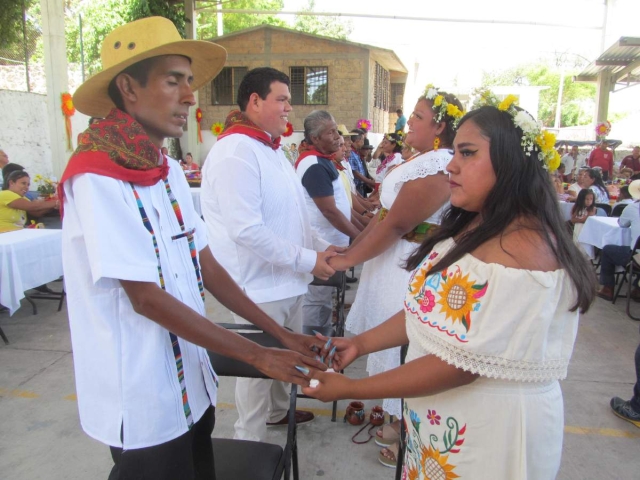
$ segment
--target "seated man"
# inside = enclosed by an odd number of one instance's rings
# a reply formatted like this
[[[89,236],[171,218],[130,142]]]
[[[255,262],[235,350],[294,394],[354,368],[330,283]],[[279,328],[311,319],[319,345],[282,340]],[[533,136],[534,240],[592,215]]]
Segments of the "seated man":
[[[605,245],[601,252],[601,260],[600,283],[603,287],[596,293],[599,297],[609,301],[613,299],[615,280],[614,274],[616,266],[626,266],[634,253],[629,246]],[[635,243],[640,235],[640,210],[637,202],[640,198],[640,180],[635,180],[629,186],[629,192],[632,197],[636,201],[626,207],[618,221],[619,225],[622,227],[631,229],[632,247]],[[631,293],[631,298],[640,302],[640,290],[636,284]]]

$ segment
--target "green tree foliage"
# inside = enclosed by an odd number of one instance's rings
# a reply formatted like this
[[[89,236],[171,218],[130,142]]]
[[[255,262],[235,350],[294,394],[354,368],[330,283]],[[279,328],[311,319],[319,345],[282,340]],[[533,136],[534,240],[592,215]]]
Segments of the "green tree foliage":
[[[244,29],[258,26],[266,24],[283,27],[287,26],[286,22],[273,15],[229,13],[223,13],[223,34],[227,34]],[[201,11],[198,16],[197,24],[197,37],[201,39],[212,39],[219,36],[217,29],[217,15],[215,7],[215,2],[211,2],[209,9]],[[281,11],[284,6],[284,0],[235,0],[232,2],[227,2],[223,3],[223,8],[243,10],[252,10]]]
[[[482,85],[486,87],[495,86],[509,86],[513,85],[528,86],[546,86],[550,88],[540,91],[540,100],[538,116],[545,126],[553,126],[560,82],[561,72],[559,67],[552,66],[547,63],[541,62],[534,64],[527,64],[503,71],[487,73],[483,75]],[[576,83],[572,82],[572,76],[578,74],[580,69],[565,69],[564,85],[562,101],[561,127],[581,125],[587,125],[592,121],[596,88],[594,84],[586,83]]]
[[[22,41],[23,33],[22,25],[23,9],[23,0],[0,0],[0,24],[3,28],[0,28],[0,48],[4,49],[13,46],[14,44]],[[26,6],[29,7],[33,0],[26,0]]]
[[[302,15],[295,16],[294,29],[307,33],[325,36],[340,39],[347,39],[353,30],[353,25],[351,21],[344,21],[334,17],[324,16]],[[305,12],[313,12],[315,7],[315,0],[308,0],[308,5],[302,10]]]
[[[182,37],[185,38],[185,24],[186,20],[183,0],[134,0],[130,2],[130,7],[127,16],[127,22],[153,16],[161,16],[170,19],[175,25]]]

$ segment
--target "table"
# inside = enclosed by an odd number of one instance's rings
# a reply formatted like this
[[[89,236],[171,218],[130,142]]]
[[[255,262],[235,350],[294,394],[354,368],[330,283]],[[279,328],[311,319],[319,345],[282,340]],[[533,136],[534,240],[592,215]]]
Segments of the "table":
[[[191,187],[190,189],[194,206],[195,209],[199,216],[202,216],[200,197],[201,191],[201,187]]]
[[[0,234],[0,304],[8,308],[11,316],[20,306],[20,300],[25,298],[24,292],[28,290],[58,279],[63,275],[61,242],[62,238],[62,231],[55,229],[24,229]]]
[[[587,219],[579,236],[578,241],[590,257],[594,259],[594,246],[601,249],[606,245],[631,246],[632,243],[631,232],[629,228],[623,228],[618,225],[618,218],[592,216]]]
[[[571,211],[575,203],[571,202],[559,201],[559,206],[564,220],[567,221],[571,220]]]

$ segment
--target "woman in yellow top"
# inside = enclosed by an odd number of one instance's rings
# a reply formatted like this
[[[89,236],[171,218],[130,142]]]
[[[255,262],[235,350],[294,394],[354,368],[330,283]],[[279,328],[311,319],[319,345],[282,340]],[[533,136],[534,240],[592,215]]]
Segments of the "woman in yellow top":
[[[51,210],[59,207],[59,202],[37,200],[32,202],[25,197],[30,185],[30,177],[26,171],[13,171],[5,181],[4,188],[0,193],[0,233],[16,230],[24,228],[28,214],[35,217],[38,217]]]

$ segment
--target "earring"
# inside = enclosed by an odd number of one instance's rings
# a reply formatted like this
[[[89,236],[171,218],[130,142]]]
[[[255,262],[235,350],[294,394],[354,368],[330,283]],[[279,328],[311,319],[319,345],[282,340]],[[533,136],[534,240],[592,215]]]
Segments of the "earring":
[[[434,150],[439,150],[440,140],[438,136],[436,136],[433,144]]]

